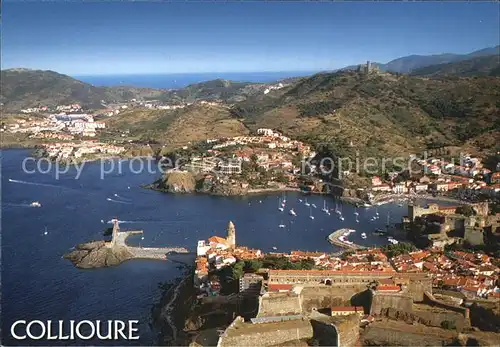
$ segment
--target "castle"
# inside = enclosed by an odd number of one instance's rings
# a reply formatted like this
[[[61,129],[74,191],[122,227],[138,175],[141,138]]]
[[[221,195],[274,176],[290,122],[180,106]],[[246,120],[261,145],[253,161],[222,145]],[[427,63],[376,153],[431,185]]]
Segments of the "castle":
[[[357,71],[366,74],[381,72],[378,66],[379,65],[373,64],[369,61],[368,60],[366,64],[360,64],[358,67]]]

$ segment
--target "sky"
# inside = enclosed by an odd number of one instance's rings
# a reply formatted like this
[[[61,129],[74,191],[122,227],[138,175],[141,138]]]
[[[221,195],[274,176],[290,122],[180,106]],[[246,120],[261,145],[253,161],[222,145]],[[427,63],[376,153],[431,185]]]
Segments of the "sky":
[[[20,67],[55,71],[71,75],[91,75],[226,72],[309,71],[331,70],[369,60],[384,63],[399,57],[414,54],[467,53],[484,48],[498,45],[500,40],[499,3],[489,2],[317,2],[209,1],[172,0],[163,2],[129,1],[92,2],[62,1],[33,1],[5,0],[2,7],[2,69]]]

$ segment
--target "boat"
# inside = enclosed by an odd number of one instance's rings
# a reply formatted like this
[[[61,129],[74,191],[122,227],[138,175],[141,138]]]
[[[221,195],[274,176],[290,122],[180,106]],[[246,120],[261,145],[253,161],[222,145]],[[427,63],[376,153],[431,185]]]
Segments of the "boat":
[[[366,233],[362,233],[361,236],[362,239],[366,239],[367,237]]]
[[[360,215],[359,214],[356,209],[356,206],[355,209],[354,215],[356,216]]]
[[[302,202],[302,199],[298,199],[299,202]]]
[[[312,214],[312,210],[310,207],[310,213],[309,218],[312,220],[314,220],[314,216]]]
[[[379,216],[379,213],[377,208],[376,207],[376,211],[375,215],[378,216]]]
[[[277,250],[277,247],[273,246],[272,248],[273,250]]]
[[[289,210],[289,214],[293,216],[297,216],[297,215],[293,208]]]
[[[338,203],[336,201],[335,212],[335,213],[340,214],[342,213],[340,212],[338,207]]]
[[[331,214],[329,210],[327,210],[324,212],[328,215],[332,215]]]
[[[282,222],[279,226],[279,228],[285,228],[285,226]]]
[[[355,223],[359,223],[359,219],[357,217],[355,221],[357,222]]]
[[[375,229],[375,230],[373,234],[376,235],[385,235],[386,233],[387,232],[382,229],[379,228]]]
[[[326,206],[326,200],[322,201],[324,202],[322,210],[323,212],[328,213],[329,211],[327,207]]]
[[[342,215],[339,215],[339,219],[342,221],[346,220],[345,219]]]
[[[33,201],[30,205],[30,206],[35,207],[41,207],[41,204],[37,201]]]
[[[44,235],[47,235],[48,234],[47,227],[45,227]]]
[[[314,208],[318,208],[317,207],[314,203],[310,205]]]
[[[282,204],[285,204],[286,202],[286,197],[285,193],[283,193]]]
[[[306,197],[304,205],[306,206],[310,206],[310,202],[309,204]]]

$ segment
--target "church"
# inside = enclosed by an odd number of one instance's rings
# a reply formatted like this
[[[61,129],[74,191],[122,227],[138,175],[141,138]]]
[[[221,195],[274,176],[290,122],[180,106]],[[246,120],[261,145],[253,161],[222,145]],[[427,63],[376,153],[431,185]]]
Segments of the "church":
[[[204,240],[199,240],[197,247],[197,256],[204,256],[209,249],[218,249],[222,250],[229,249],[234,249],[236,246],[236,235],[235,227],[232,221],[229,221],[227,229],[227,237],[225,238],[217,236],[213,236],[208,239],[208,243]]]

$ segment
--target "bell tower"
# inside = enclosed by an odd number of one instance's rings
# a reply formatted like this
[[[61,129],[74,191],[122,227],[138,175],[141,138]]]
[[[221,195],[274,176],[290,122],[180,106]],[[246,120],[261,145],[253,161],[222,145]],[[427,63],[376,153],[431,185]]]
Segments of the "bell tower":
[[[227,240],[231,248],[233,248],[236,246],[236,242],[235,227],[232,221],[229,221],[227,229]]]

